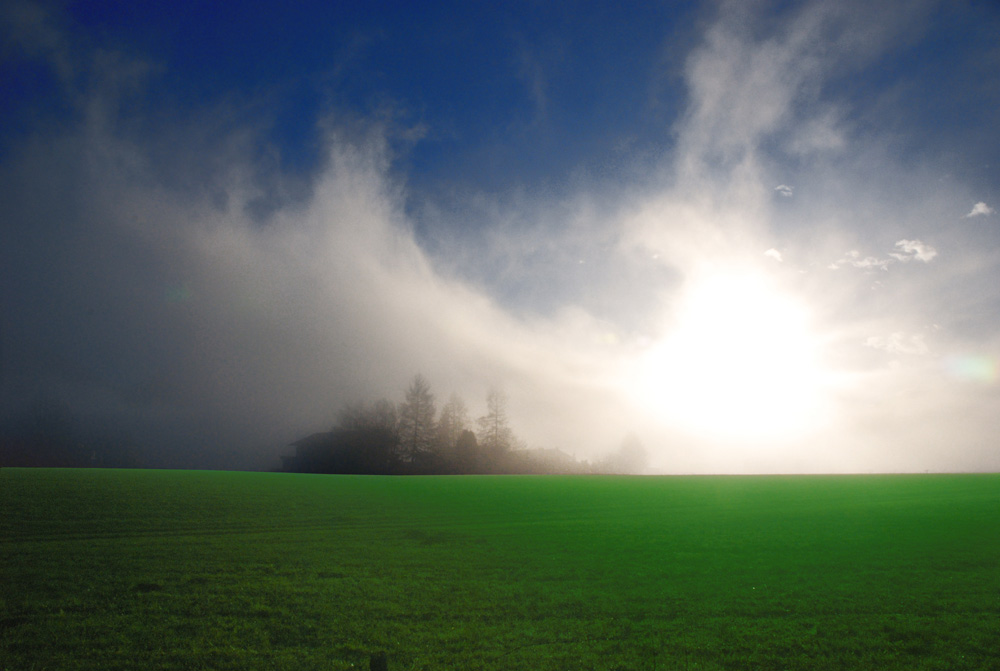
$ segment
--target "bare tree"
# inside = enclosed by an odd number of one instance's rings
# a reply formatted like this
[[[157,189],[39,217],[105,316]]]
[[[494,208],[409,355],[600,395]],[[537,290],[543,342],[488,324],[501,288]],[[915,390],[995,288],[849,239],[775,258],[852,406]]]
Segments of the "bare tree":
[[[457,442],[463,431],[469,428],[468,410],[464,401],[456,394],[452,394],[447,403],[442,407],[437,426],[437,435],[438,449],[442,456],[449,457],[454,453]]]
[[[514,441],[512,432],[508,425],[507,406],[507,395],[501,390],[494,387],[489,390],[487,396],[487,414],[477,420],[478,429],[478,443],[487,456],[495,461],[510,449]]]
[[[434,397],[426,380],[421,374],[416,374],[407,391],[404,402],[399,407],[399,427],[401,443],[404,458],[412,463],[417,462],[431,454],[434,446],[436,429],[435,420],[436,411]]]

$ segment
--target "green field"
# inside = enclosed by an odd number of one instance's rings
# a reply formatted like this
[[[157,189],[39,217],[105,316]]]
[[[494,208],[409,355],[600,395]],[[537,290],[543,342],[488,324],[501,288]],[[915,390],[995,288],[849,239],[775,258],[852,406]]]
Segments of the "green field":
[[[171,471],[1,469],[0,474],[0,669],[368,669],[370,653],[386,651],[390,669],[1000,669],[1000,475],[725,477],[379,477]]]

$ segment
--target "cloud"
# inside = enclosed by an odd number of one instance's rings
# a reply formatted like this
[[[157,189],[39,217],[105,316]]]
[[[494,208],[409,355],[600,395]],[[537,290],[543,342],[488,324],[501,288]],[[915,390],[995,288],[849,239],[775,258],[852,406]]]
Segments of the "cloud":
[[[783,257],[780,251],[774,248],[770,248],[764,252],[764,255],[775,260],[779,262],[783,262]]]
[[[838,110],[830,109],[802,124],[788,139],[786,144],[790,153],[801,156],[837,152],[846,147],[847,143],[843,126],[845,125],[841,118]]]
[[[888,253],[888,258],[881,258],[873,256],[862,256],[858,250],[850,250],[840,259],[828,265],[828,269],[837,269],[845,266],[849,266],[865,270],[875,270],[888,271],[891,264],[895,262],[907,263],[912,260],[917,260],[928,263],[937,256],[937,249],[918,240],[909,240],[903,239],[894,244],[897,251]]]
[[[993,214],[997,211],[983,202],[977,202],[969,213],[964,217],[969,218],[977,216],[984,216]]]
[[[377,132],[363,137],[330,137],[326,170],[316,178],[310,199],[277,209],[263,226],[247,212],[257,190],[240,175],[248,158],[235,150],[223,162],[236,171],[211,176],[224,197],[205,198],[197,191],[166,188],[152,180],[142,162],[129,167],[121,160],[144,149],[110,136],[92,138],[76,152],[76,139],[55,140],[35,151],[32,170],[8,165],[0,183],[18,232],[18,259],[3,258],[9,270],[19,277],[45,275],[45,282],[30,284],[5,312],[22,326],[5,343],[5,356],[20,360],[7,377],[5,391],[28,398],[44,391],[76,404],[88,397],[91,412],[136,425],[144,440],[164,421],[190,446],[166,445],[166,434],[150,440],[164,452],[153,463],[214,465],[219,457],[212,436],[228,451],[242,443],[240,464],[267,468],[266,455],[301,433],[327,427],[343,403],[395,394],[414,373],[422,370],[440,394],[461,393],[474,410],[489,384],[503,384],[510,392],[517,430],[534,444],[551,437],[547,422],[573,424],[556,406],[586,404],[595,418],[613,410],[613,403],[600,402],[604,362],[593,354],[607,347],[608,326],[580,311],[567,310],[525,322],[506,313],[487,295],[437,272],[408,229],[397,185],[385,171],[385,144]],[[597,437],[579,436],[578,452],[596,452],[620,439],[627,427],[609,418]],[[50,224],[31,232],[28,222],[42,217]],[[41,179],[58,172],[62,180]]]
[[[793,187],[783,184],[777,186],[774,190],[782,197],[789,198],[793,196]]]
[[[937,255],[937,250],[933,247],[924,243],[919,240],[904,240],[897,241],[895,245],[899,252],[890,253],[890,256],[901,262],[905,263],[915,259],[927,263],[934,259]]]
[[[57,27],[50,13],[42,6],[29,2],[14,0],[0,9],[0,28],[10,45],[18,47],[31,57],[43,56],[64,85],[69,83],[79,69],[73,61],[68,38]]]
[[[850,250],[840,259],[828,265],[828,269],[837,269],[846,265],[865,270],[878,270],[887,271],[893,259],[882,259],[872,256],[865,256],[864,258],[858,250]]]

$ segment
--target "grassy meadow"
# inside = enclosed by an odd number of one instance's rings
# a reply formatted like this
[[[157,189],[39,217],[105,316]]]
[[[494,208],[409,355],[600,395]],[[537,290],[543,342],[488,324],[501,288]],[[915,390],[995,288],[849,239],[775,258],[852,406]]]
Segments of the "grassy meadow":
[[[1,469],[0,479],[0,669],[368,669],[370,653],[386,651],[389,669],[598,669],[602,670],[737,669],[1000,669],[1000,475],[711,477],[382,477],[174,471]]]

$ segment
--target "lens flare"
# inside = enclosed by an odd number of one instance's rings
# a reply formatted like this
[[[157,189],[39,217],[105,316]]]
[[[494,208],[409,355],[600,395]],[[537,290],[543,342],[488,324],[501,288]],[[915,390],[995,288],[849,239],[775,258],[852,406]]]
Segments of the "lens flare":
[[[955,355],[947,358],[944,363],[946,371],[954,377],[959,379],[987,384],[992,384],[997,381],[1000,368],[997,358],[979,355]]]

